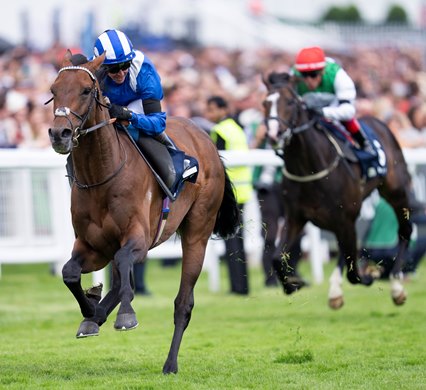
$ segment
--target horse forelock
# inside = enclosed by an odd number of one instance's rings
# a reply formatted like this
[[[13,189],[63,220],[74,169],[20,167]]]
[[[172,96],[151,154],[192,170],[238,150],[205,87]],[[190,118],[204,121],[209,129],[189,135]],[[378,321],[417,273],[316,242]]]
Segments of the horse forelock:
[[[271,87],[274,88],[278,88],[285,85],[289,83],[291,79],[290,74],[283,72],[279,73],[275,72],[271,72],[273,73],[270,73],[267,80]]]

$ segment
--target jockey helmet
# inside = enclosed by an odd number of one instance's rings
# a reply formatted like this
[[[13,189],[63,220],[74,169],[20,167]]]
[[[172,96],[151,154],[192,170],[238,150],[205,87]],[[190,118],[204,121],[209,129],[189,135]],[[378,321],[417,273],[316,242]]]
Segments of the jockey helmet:
[[[297,71],[302,72],[308,72],[318,70],[320,70],[324,68],[326,64],[325,56],[324,51],[319,47],[316,46],[304,48],[297,54],[296,59],[295,67]]]
[[[131,61],[136,55],[131,42],[129,38],[123,32],[114,29],[110,29],[103,32],[97,39],[95,43],[94,52],[95,57],[96,57],[102,54],[106,51],[106,56],[104,62],[105,65],[111,65]]]

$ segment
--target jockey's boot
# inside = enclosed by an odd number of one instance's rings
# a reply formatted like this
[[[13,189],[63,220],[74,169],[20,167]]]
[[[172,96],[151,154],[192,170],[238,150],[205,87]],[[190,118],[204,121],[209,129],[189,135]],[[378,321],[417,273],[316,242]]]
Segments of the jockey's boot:
[[[164,132],[158,136],[152,137],[140,135],[137,143],[139,147],[145,155],[155,171],[161,178],[169,189],[171,189],[176,180],[176,173],[172,157],[170,154],[169,149],[176,149],[176,147]]]
[[[184,153],[180,150],[176,146],[166,133],[163,131],[162,133],[155,137],[156,140],[160,142],[167,147],[168,150],[173,150],[177,152],[178,153]],[[185,171],[188,167],[190,163],[190,160],[184,158],[183,163],[183,170]],[[182,176],[185,177],[185,174]],[[176,174],[175,172],[175,176],[176,178]]]
[[[353,138],[358,144],[360,149],[361,149],[371,154],[375,154],[374,150],[369,140],[364,133],[360,124],[356,118],[354,118],[348,121],[343,121],[342,123],[345,127],[350,133]]]

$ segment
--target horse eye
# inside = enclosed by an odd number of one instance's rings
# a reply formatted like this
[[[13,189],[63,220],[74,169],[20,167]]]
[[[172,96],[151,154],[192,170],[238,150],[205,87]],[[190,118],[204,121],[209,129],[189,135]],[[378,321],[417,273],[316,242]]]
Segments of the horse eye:
[[[82,95],[89,95],[91,91],[91,88],[86,88],[82,91]]]

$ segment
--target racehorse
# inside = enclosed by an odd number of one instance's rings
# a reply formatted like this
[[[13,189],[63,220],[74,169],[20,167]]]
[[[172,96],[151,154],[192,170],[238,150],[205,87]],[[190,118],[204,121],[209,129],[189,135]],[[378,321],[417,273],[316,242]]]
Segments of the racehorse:
[[[104,60],[104,54],[80,66],[72,66],[71,53],[67,51],[56,79],[51,87],[54,105],[54,119],[49,134],[53,149],[60,154],[70,154],[73,160],[75,180],[71,193],[71,215],[76,238],[74,243],[70,260],[63,267],[63,281],[77,300],[84,318],[77,332],[77,338],[98,335],[101,326],[116,306],[120,304],[114,326],[116,330],[129,330],[135,328],[138,324],[131,302],[134,298],[132,269],[134,263],[144,261],[149,249],[164,242],[177,231],[181,238],[183,255],[180,287],[174,302],[174,332],[168,356],[163,367],[163,374],[178,372],[177,357],[184,331],[189,323],[194,303],[193,290],[202,268],[207,243],[212,233],[226,237],[234,234],[239,224],[239,213],[232,186],[216,148],[208,135],[188,119],[174,117],[168,118],[166,131],[181,149],[198,160],[199,170],[196,184],[185,183],[177,199],[169,205],[169,214],[161,236],[157,239],[162,218],[165,197],[152,172],[127,135],[112,124],[96,75]],[[112,262],[112,287],[102,300],[98,286],[84,291],[81,285],[81,274],[102,269]]]
[[[396,306],[404,303],[406,296],[401,280],[401,268],[412,230],[410,219],[408,201],[408,190],[411,180],[401,148],[393,135],[386,125],[375,117],[363,117],[359,121],[374,131],[381,146],[381,158],[387,158],[387,173],[382,177],[378,176],[369,180],[364,180],[359,164],[355,161],[348,161],[336,140],[332,138],[329,131],[319,124],[316,116],[312,116],[305,104],[295,90],[296,78],[286,73],[271,73],[264,81],[267,88],[267,95],[264,101],[265,116],[268,137],[284,161],[282,188],[286,220],[286,225],[274,254],[274,268],[282,284],[285,293],[290,294],[301,287],[293,269],[287,266],[287,253],[308,221],[321,228],[333,232],[337,240],[339,252],[338,264],[330,279],[329,306],[336,309],[343,305],[342,275],[346,264],[347,278],[351,284],[371,285],[373,280],[370,275],[359,272],[357,265],[357,238],[355,225],[363,199],[375,189],[392,205],[399,223],[399,249],[391,274],[391,295]]]

